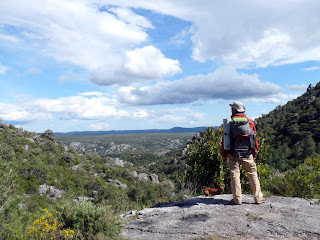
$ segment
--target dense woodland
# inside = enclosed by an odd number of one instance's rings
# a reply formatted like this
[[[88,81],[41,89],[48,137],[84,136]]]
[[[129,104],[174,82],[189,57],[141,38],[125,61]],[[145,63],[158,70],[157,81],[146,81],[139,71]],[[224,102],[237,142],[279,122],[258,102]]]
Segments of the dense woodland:
[[[63,144],[63,137],[58,140],[52,131],[48,130],[41,134],[32,133],[8,124],[0,122],[0,176],[3,183],[0,187],[0,239],[118,239],[125,222],[120,216],[130,210],[137,210],[201,194],[201,185],[212,186],[225,184],[225,193],[230,193],[229,169],[221,160],[220,149],[221,145],[222,129],[209,128],[199,133],[173,134],[150,134],[114,136],[80,137],[69,137]],[[276,195],[307,198],[320,198],[320,158],[319,153],[320,127],[320,83],[299,97],[257,119],[257,126],[260,149],[257,161],[259,178],[265,196]],[[160,182],[137,178],[138,173],[157,174]],[[244,171],[241,171],[243,192],[250,192],[249,182]],[[115,164],[115,159],[121,159],[123,164]]]
[[[301,96],[289,102],[283,106],[279,106],[269,113],[257,119],[257,132],[263,132],[267,143],[269,144],[268,153],[266,157],[266,162],[272,167],[283,171],[295,168],[300,164],[308,157],[320,154],[320,82],[316,86],[311,88]]]

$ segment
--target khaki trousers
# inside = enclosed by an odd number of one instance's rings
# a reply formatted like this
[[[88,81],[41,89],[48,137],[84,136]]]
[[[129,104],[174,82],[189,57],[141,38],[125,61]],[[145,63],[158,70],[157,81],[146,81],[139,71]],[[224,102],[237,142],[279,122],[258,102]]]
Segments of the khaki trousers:
[[[242,195],[240,179],[240,164],[242,164],[243,169],[246,171],[249,179],[250,185],[255,202],[256,202],[263,198],[263,193],[262,195],[260,184],[257,173],[257,169],[256,164],[254,160],[253,155],[251,155],[247,158],[235,158],[231,155],[230,154],[228,155],[229,159],[229,166],[231,174],[231,191],[233,195],[233,201],[237,204],[242,204]]]

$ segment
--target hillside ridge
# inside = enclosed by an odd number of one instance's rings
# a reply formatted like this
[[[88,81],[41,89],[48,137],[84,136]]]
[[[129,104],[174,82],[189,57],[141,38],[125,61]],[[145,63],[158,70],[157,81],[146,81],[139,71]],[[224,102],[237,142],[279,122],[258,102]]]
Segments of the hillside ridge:
[[[79,136],[100,135],[109,135],[130,134],[137,134],[158,133],[177,133],[194,132],[198,132],[203,131],[207,129],[207,126],[201,126],[203,127],[186,128],[180,127],[176,127],[168,129],[155,129],[135,130],[120,130],[100,131],[82,131],[62,132],[55,132],[55,135]]]

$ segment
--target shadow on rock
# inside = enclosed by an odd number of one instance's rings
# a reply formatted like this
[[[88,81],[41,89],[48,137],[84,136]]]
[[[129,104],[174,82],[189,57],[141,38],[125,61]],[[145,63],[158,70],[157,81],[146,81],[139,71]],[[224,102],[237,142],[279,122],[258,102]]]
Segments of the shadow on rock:
[[[198,197],[200,198],[194,198],[186,200],[176,202],[168,204],[162,205],[163,206],[158,206],[159,208],[166,207],[173,207],[177,206],[181,208],[187,208],[192,206],[201,204],[214,205],[232,205],[231,201],[226,200],[222,199],[206,198],[202,198]]]

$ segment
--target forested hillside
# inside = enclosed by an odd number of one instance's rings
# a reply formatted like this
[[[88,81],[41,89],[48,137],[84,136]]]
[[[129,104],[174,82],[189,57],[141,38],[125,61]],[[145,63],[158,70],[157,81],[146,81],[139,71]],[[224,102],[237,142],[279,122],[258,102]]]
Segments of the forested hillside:
[[[270,166],[282,171],[294,168],[300,164],[309,156],[313,156],[317,153],[320,154],[320,82],[314,87],[308,88],[308,91],[301,96],[289,102],[283,106],[279,106],[269,113],[257,119],[257,131],[263,133],[269,146],[266,161]]]
[[[0,178],[2,183],[0,187],[0,239],[117,239],[124,223],[118,215],[127,211],[155,205],[173,200],[174,184],[163,177],[158,178],[144,167],[134,168],[131,164],[106,157],[102,158],[98,154],[85,152],[78,153],[72,148],[67,148],[55,138],[54,133],[48,130],[42,134],[38,134],[19,129],[12,125],[0,122]]]

